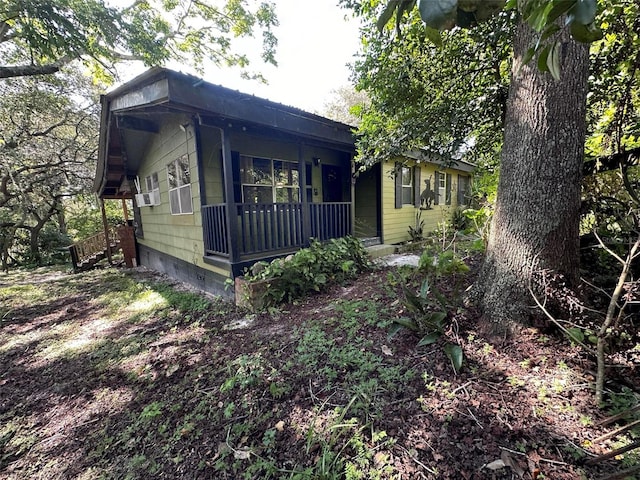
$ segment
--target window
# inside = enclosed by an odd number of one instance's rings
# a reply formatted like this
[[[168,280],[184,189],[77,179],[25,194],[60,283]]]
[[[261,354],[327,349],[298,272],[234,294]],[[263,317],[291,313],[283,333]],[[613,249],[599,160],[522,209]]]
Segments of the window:
[[[420,176],[421,170],[419,166],[407,167],[397,163],[395,167],[395,208],[401,209],[405,205],[411,205],[416,207],[420,207]]]
[[[438,186],[437,184],[438,190],[438,195],[439,199],[445,199],[446,197],[446,174],[441,172],[438,172]]]
[[[442,204],[451,205],[451,191],[452,175],[448,173],[436,172],[435,175],[436,182],[435,183],[435,205],[444,205]]]
[[[296,163],[281,160],[252,157],[240,155],[240,173],[242,185],[243,203],[296,203],[300,201],[299,194],[300,181],[298,167]]]
[[[458,175],[458,194],[457,201],[459,206],[466,205],[470,205],[470,198],[471,190],[470,188],[471,184],[469,176],[462,175]]]
[[[169,190],[170,210],[172,215],[187,214],[193,214],[193,209],[191,191],[190,173],[188,156],[185,154],[174,161],[167,165],[168,186]]]
[[[150,175],[145,178],[146,188],[146,192],[151,192],[157,189],[159,189],[159,185],[158,174],[157,172]]]
[[[401,171],[402,179],[402,204],[414,204],[413,191],[413,169],[408,167],[402,167],[402,173]]]

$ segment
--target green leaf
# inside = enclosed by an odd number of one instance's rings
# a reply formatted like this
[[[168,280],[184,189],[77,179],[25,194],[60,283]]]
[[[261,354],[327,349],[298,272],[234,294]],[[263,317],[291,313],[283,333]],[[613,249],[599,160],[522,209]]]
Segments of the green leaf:
[[[459,372],[462,366],[464,354],[462,348],[458,345],[448,343],[444,347],[444,351],[447,356],[451,362],[455,372]]]
[[[417,347],[419,347],[429,345],[435,343],[437,340],[442,334],[439,332],[433,332],[429,334],[422,337],[422,339],[418,342]]]
[[[435,45],[439,48],[443,48],[443,43],[441,34],[439,30],[426,26],[425,29],[425,33],[428,39]]]
[[[537,32],[542,31],[549,23],[548,19],[554,4],[553,2],[546,2],[532,9],[530,13],[526,18],[527,23]],[[529,2],[530,5],[534,2]]]
[[[430,288],[429,284],[427,280],[424,280],[421,285],[420,293],[420,297],[423,299],[427,299],[430,289]]]
[[[572,22],[576,22],[585,26],[591,24],[595,20],[595,16],[597,11],[597,0],[576,0],[576,2],[569,12],[570,17]]]
[[[591,43],[599,40],[603,38],[603,34],[599,27],[598,27],[593,24],[587,25],[583,25],[577,22],[572,22],[570,25],[570,31],[573,38],[577,41],[584,43]]]
[[[394,323],[398,324],[403,327],[413,331],[418,331],[418,327],[416,323],[412,320],[405,317],[400,317],[400,318],[393,319]]]
[[[549,70],[547,61],[550,50],[550,46],[546,45],[540,52],[537,63],[539,70],[543,72],[548,72]]]
[[[525,53],[522,60],[522,65],[525,65],[531,61],[531,60],[534,56],[537,50],[532,47],[525,52]]]
[[[547,16],[547,24],[546,28],[550,27],[557,19],[568,12],[571,6],[571,2],[561,1],[554,4],[550,10]]]
[[[561,72],[561,68],[560,61],[562,44],[559,42],[555,42],[552,46],[549,51],[549,55],[547,57],[547,65],[548,69],[551,74],[556,80],[560,80]]]
[[[401,329],[405,328],[404,326],[398,323],[394,322],[389,329],[388,338],[391,338],[397,334]]]
[[[554,34],[561,30],[561,28],[558,24],[554,23],[552,24],[547,26],[542,33],[538,42],[539,43],[540,43],[547,39]]]
[[[457,11],[457,0],[418,0],[418,7],[421,18],[427,26],[439,30],[454,27]]]
[[[442,330],[443,322],[447,316],[447,312],[434,312],[425,316],[425,319],[428,324],[431,325],[440,330]]]
[[[567,334],[569,338],[572,343],[583,343],[585,336],[584,337],[584,332],[579,328],[577,327],[567,328]]]
[[[376,23],[377,29],[381,32],[383,31],[386,25],[390,20],[392,18],[395,11],[398,5],[399,0],[390,0],[382,13],[378,19]]]

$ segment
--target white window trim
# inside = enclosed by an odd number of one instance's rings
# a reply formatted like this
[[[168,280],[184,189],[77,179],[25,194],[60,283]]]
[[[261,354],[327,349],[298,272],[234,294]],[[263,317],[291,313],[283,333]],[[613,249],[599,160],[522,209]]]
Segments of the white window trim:
[[[179,174],[179,164],[180,160],[186,160],[186,163],[189,170],[189,177],[190,179],[191,168],[188,154],[184,154],[167,164],[167,180],[169,196],[169,206],[171,215],[193,215],[193,202],[191,186],[191,182],[187,184],[181,184],[181,178]],[[190,193],[189,198],[189,211],[185,211],[182,204],[182,199],[181,190],[185,190],[188,189]],[[178,186],[171,188],[171,181],[169,175],[169,165],[174,165],[176,174],[175,176]],[[174,212],[172,208],[172,204],[171,200],[172,192],[176,192],[179,208],[179,212]]]
[[[402,198],[402,205],[414,205],[414,184],[413,186],[414,180],[413,169],[410,167],[403,166],[401,170]],[[410,193],[408,202],[405,202],[405,189],[409,189]],[[404,184],[405,175],[405,171],[407,172],[410,180],[408,184]]]

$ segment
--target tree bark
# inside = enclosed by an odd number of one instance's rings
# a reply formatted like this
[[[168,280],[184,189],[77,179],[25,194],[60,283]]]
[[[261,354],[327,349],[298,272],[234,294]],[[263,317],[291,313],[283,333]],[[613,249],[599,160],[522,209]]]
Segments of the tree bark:
[[[558,82],[549,74],[538,69],[535,59],[524,66],[522,61],[527,49],[536,43],[537,34],[521,20],[514,39],[514,59],[507,106],[500,175],[496,205],[485,259],[475,286],[475,295],[493,334],[506,333],[519,324],[528,323],[532,303],[529,291],[535,273],[545,269],[563,275],[570,286],[578,281],[580,191],[584,150],[588,60],[588,45],[576,43],[565,30],[556,40],[561,43],[561,78]]]

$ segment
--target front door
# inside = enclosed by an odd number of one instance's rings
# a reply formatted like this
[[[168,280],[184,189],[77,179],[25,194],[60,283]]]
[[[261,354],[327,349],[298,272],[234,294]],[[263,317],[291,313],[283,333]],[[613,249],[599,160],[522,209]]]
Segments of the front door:
[[[323,202],[339,202],[343,201],[343,191],[341,169],[339,166],[329,165],[322,165],[322,178]]]

